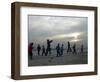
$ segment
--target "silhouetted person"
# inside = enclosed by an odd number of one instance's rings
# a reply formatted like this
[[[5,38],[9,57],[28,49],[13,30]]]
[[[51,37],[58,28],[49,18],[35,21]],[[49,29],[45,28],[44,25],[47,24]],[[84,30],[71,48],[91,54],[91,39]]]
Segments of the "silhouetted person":
[[[56,45],[57,56],[56,57],[60,56],[60,44],[58,43],[57,47]]]
[[[61,51],[60,54],[62,57],[63,53],[64,48],[62,47],[64,46],[63,43],[60,50]]]
[[[46,57],[48,55],[48,51],[50,55],[51,53],[51,44],[53,41],[54,40],[49,40],[48,38],[47,42],[47,46],[46,53]]]
[[[76,51],[76,44],[74,44],[72,48],[73,48],[73,54],[76,53],[74,54],[78,53]]]
[[[81,53],[83,53],[83,43],[81,46]]]
[[[42,49],[42,57],[44,53],[45,56],[46,49],[45,51],[45,46],[43,44]]]
[[[67,53],[70,52],[72,52],[72,50],[70,46],[70,42],[68,40],[68,46]]]
[[[38,55],[39,57],[40,55],[41,45],[40,47],[39,43],[37,47]]]
[[[30,43],[28,47],[28,52],[30,59],[32,59],[33,53],[32,54],[33,47],[33,43]]]

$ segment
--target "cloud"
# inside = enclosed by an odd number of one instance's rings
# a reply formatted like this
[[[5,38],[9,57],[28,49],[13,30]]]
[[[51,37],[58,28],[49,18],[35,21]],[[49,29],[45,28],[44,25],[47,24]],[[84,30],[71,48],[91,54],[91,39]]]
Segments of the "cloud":
[[[74,41],[75,38],[72,39],[74,40],[70,39],[75,36],[74,32],[75,34],[76,32],[76,36],[80,37],[76,39],[78,39],[79,42],[79,38],[81,40],[85,40],[85,44],[87,40],[87,28],[88,28],[87,26],[88,18],[84,17],[71,17],[65,16],[67,17],[61,16],[45,16],[31,15],[29,16],[28,17],[28,22],[29,20],[28,29],[29,42],[35,41],[39,42],[44,41],[49,38],[54,39],[55,39],[55,38],[60,40],[63,39],[63,40],[65,39],[66,41],[66,38],[68,42],[68,40],[73,41]],[[83,33],[84,34],[77,35],[79,33]],[[70,35],[73,34],[72,36]]]
[[[51,37],[47,37],[50,39],[56,39],[69,38],[76,38],[74,39],[78,38],[78,36],[82,35],[82,33],[76,32],[75,33],[65,34],[56,35]]]

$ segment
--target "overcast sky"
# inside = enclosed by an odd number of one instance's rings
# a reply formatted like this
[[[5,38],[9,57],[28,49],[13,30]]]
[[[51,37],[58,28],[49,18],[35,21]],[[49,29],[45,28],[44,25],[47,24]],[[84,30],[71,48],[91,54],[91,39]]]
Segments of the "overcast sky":
[[[74,43],[87,45],[87,38],[88,38],[87,36],[88,32],[87,34],[88,30],[87,31],[88,27],[88,19],[85,17],[76,17],[60,16],[41,16],[29,15],[28,18],[28,42],[31,43],[29,42],[34,42],[34,43],[43,45],[43,44],[45,45],[46,44],[46,40],[48,39],[52,39],[53,41],[52,45],[54,45],[54,46],[58,44],[56,43],[67,44],[68,40],[69,41],[73,44]]]

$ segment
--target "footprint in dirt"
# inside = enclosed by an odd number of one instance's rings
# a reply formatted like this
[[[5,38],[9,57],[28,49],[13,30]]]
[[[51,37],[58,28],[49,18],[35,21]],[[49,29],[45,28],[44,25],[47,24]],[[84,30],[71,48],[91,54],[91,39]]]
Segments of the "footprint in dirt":
[[[53,57],[50,58],[53,59]]]
[[[49,63],[53,62],[51,61],[53,60],[48,60]]]
[[[54,57],[51,57],[49,61],[48,59],[48,62],[52,62],[52,61]]]

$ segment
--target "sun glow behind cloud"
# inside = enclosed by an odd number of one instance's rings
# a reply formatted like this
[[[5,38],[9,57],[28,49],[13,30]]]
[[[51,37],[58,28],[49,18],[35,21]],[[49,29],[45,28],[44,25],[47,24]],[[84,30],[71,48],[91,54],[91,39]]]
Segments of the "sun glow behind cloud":
[[[77,32],[76,33],[64,34],[57,35],[49,37],[47,38],[52,39],[59,39],[71,37],[77,39],[78,37],[79,36],[83,33]]]
[[[82,40],[83,39],[74,39],[69,42],[78,42]]]
[[[76,32],[74,33],[66,34],[62,34],[49,37],[47,38],[52,39],[61,39],[68,38],[72,38],[72,40],[70,41],[75,42],[76,42],[80,40],[80,39],[77,38],[81,35],[83,34],[80,32]]]

